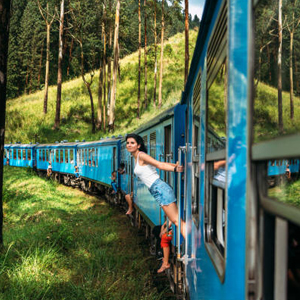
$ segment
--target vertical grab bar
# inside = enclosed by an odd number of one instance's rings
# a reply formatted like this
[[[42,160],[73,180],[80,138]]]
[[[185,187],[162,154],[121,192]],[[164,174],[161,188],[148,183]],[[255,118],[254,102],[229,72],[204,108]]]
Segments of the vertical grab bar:
[[[162,209],[160,206],[159,211],[159,224],[162,225]],[[163,154],[159,154],[159,160],[161,163],[163,156]],[[161,178],[161,171],[159,168],[159,178]]]
[[[180,249],[180,244],[181,226],[181,173],[178,173],[177,182],[177,197],[178,215],[178,219],[177,238],[177,242],[176,240],[177,248],[177,259],[180,259],[180,254],[181,256]],[[180,166],[182,163],[182,153],[185,148],[185,147],[180,146],[178,149],[178,160]]]

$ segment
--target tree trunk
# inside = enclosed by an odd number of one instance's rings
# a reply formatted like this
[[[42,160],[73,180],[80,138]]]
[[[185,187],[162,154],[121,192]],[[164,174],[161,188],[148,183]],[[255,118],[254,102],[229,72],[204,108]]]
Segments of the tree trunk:
[[[61,101],[61,96],[62,76],[62,65],[63,53],[62,55],[63,47],[63,38],[64,18],[64,0],[61,0],[60,18],[59,39],[59,47],[58,66],[57,87],[57,94],[56,107],[55,124],[53,128],[58,129],[60,125],[60,121]]]
[[[98,92],[98,99],[97,116],[97,129],[100,130],[101,130],[102,126],[102,100],[103,82],[103,61],[104,60],[100,59],[99,77]]]
[[[154,48],[155,52],[154,54],[155,58],[154,71],[154,88],[153,103],[154,109],[156,106],[156,98],[157,80],[157,26],[156,22],[157,6],[156,0],[154,0]]]
[[[279,8],[278,13],[279,11],[278,18],[278,56],[277,60],[278,68],[278,127],[280,132],[282,133],[283,131],[283,126],[282,105],[282,0],[279,0],[278,5],[279,3]]]
[[[142,0],[139,0],[138,3],[138,10],[139,28],[139,38],[138,36],[139,43],[138,60],[139,67],[138,70],[138,91],[137,108],[137,118],[140,119],[140,95],[141,73],[141,5],[140,1]]]
[[[294,32],[291,32],[290,35],[290,53],[289,64],[290,82],[290,117],[293,121],[294,117],[294,105],[293,96],[294,92],[293,81],[293,42]]]
[[[9,0],[0,0],[0,16],[1,14],[0,23],[0,84],[0,159],[0,220],[0,247],[4,246],[3,245],[3,200],[2,196],[3,186],[3,158],[4,150],[5,128],[5,122],[6,100],[6,94],[7,72],[8,46],[9,29],[9,25],[10,9],[11,5]]]
[[[48,113],[47,112],[48,93],[49,75],[50,56],[50,31],[51,25],[49,24],[46,25],[47,29],[47,40],[46,59],[46,63],[45,78],[45,82],[44,99],[44,114]]]
[[[46,42],[46,62],[45,75],[44,100],[44,104],[43,111],[45,115],[47,112],[48,93],[49,75],[50,53],[50,32],[51,26],[54,20],[55,14],[55,12],[52,17],[52,20],[49,21],[48,19],[49,15],[49,8],[48,3],[47,1],[46,8],[46,18],[44,15],[39,0],[37,0],[38,5],[40,12],[42,16],[45,21],[46,25],[46,33],[47,37]]]
[[[105,22],[103,22],[103,42],[104,46],[103,51],[103,61],[102,65],[103,71],[103,121],[102,119],[103,125],[103,131],[106,132],[106,39],[105,26]]]
[[[161,108],[162,104],[162,90],[163,72],[163,57],[164,39],[164,0],[162,0],[162,20],[161,37],[161,49],[160,66],[160,73],[159,88],[159,92],[158,107]]]
[[[145,17],[144,24],[144,30],[145,34],[144,41],[144,77],[144,106],[146,110],[148,105],[147,92],[147,4],[146,0],[144,0],[144,12],[145,14],[144,19]]]
[[[185,0],[185,71],[184,84],[184,88],[186,83],[188,77],[189,65],[189,1],[187,0]]]
[[[107,104],[108,114],[109,116],[110,108],[111,88],[111,57],[110,55],[107,59],[108,70],[107,79]],[[109,40],[108,45],[110,50],[112,47],[112,23],[110,18],[109,23]],[[112,4],[111,0],[109,2],[109,12],[112,13]]]
[[[114,56],[113,75],[113,79],[111,95],[110,107],[109,122],[109,131],[113,132],[114,131],[115,111],[115,103],[116,97],[117,83],[118,63],[118,58],[119,54],[118,53],[118,44],[119,26],[119,22],[120,4],[120,0],[117,1],[115,20],[114,44]]]

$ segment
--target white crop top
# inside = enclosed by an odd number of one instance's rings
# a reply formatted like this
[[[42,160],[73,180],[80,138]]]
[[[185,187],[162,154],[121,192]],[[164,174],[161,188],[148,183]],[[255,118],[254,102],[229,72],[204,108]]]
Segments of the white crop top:
[[[159,179],[159,176],[157,172],[155,167],[149,164],[144,166],[140,166],[139,163],[139,156],[140,152],[139,152],[137,157],[137,161],[134,170],[134,174],[138,176],[143,183],[149,188],[151,187],[154,182],[158,179]]]

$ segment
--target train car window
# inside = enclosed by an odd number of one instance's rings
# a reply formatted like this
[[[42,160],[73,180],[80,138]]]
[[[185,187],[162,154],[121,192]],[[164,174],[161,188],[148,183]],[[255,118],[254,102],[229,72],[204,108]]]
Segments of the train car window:
[[[55,151],[54,149],[55,153],[56,162],[59,163],[59,152],[56,148]]]
[[[64,150],[61,149],[60,152],[60,162],[63,163],[64,161]]]
[[[18,158],[20,161],[21,158],[21,154],[22,156],[21,151],[21,149],[19,149],[18,152]]]
[[[193,116],[192,151],[192,208],[192,212],[193,220],[197,227],[199,226],[199,212],[200,190],[200,186],[199,177],[200,173],[199,162],[199,137],[200,115],[200,104],[201,82],[201,71],[199,71],[195,84],[193,92]]]
[[[31,152],[32,150],[31,149],[27,151],[28,160],[30,161],[31,159]]]
[[[70,152],[70,163],[73,164],[74,164],[74,150],[73,149],[69,150]]]
[[[156,159],[156,131],[151,133],[150,134],[150,156],[151,156]]]
[[[142,138],[147,149],[149,152],[148,145],[148,136],[146,135],[142,137]]]
[[[300,41],[300,37],[297,33],[299,29],[298,22],[300,5],[299,1],[282,1],[282,5],[280,10],[277,0],[265,0],[259,2],[255,10],[255,56],[254,93],[255,97],[254,102],[254,138],[255,142],[272,139],[272,138],[295,133],[300,131],[300,123],[296,121],[299,101],[298,57],[298,45]],[[278,20],[281,20],[280,25]]]
[[[7,151],[8,150],[4,149],[3,158],[6,159],[7,155]]]
[[[90,147],[88,150],[88,166],[91,166],[92,154],[92,150]]]
[[[92,165],[94,168],[96,164],[95,161],[95,148],[93,148],[92,151]]]
[[[84,163],[87,167],[88,163],[88,156],[87,158],[88,154],[88,150],[86,149],[84,149]]]
[[[48,163],[49,159],[49,149],[46,149],[46,160]]]
[[[22,154],[23,160],[26,160],[26,150],[24,148],[22,152],[24,152]]]
[[[117,151],[116,147],[113,147],[113,166],[112,167],[113,171],[116,171],[116,165],[117,153],[116,149]]]
[[[206,92],[207,102],[206,125],[205,188],[204,216],[205,236],[205,244],[207,252],[212,260],[220,280],[224,281],[225,269],[226,241],[226,220],[227,216],[226,193],[226,157],[227,121],[227,28],[227,1],[224,1],[215,26],[212,37],[209,43],[207,53],[207,79]]]
[[[17,155],[17,150],[16,149],[12,150],[13,152],[13,158],[16,159]]]
[[[98,167],[98,148],[96,148],[95,157],[96,163],[96,167]]]

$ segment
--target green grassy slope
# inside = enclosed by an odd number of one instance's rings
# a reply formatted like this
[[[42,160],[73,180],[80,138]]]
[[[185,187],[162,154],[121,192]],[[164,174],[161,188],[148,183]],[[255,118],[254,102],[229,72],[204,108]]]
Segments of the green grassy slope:
[[[36,134],[38,142],[42,143],[60,141],[66,139],[70,141],[79,140],[95,140],[109,134],[100,131],[93,135],[91,131],[90,100],[86,89],[81,78],[64,83],[62,89],[61,126],[59,130],[53,130],[55,116],[56,98],[56,87],[54,86],[49,88],[48,114],[43,115],[43,98],[44,92],[42,91],[7,101],[6,136],[6,143],[20,141],[23,143],[34,142]],[[138,53],[136,52],[126,57],[120,61],[121,76],[121,80],[118,84],[117,92],[116,109],[115,135],[128,133],[147,121],[158,113],[151,104],[146,111],[143,108],[141,120],[136,119],[137,97],[138,59]],[[184,33],[179,33],[165,42],[164,51],[163,96],[163,106],[161,110],[168,108],[180,100],[183,88],[184,70]],[[154,67],[154,56],[153,47],[148,47],[148,100],[152,103],[153,99]],[[97,97],[99,72],[97,70],[92,88],[94,100],[95,112],[97,105]],[[197,30],[190,30],[190,54],[192,58],[193,51],[197,36]],[[141,101],[144,101],[144,76],[142,70],[141,95]],[[160,56],[160,47],[158,47],[158,60]],[[144,65],[142,53],[142,66]]]
[[[149,247],[136,228],[132,227],[125,213],[113,208],[103,200],[85,194],[79,190],[63,186],[49,180],[36,176],[32,170],[4,166],[4,189],[3,193],[4,211],[4,246],[0,251],[0,299],[12,300],[39,299],[49,300],[74,299],[122,299],[126,300],[139,299],[164,299],[164,290],[169,291],[168,285],[158,287],[153,285],[151,272],[158,268],[158,263],[155,258],[149,256]]]

